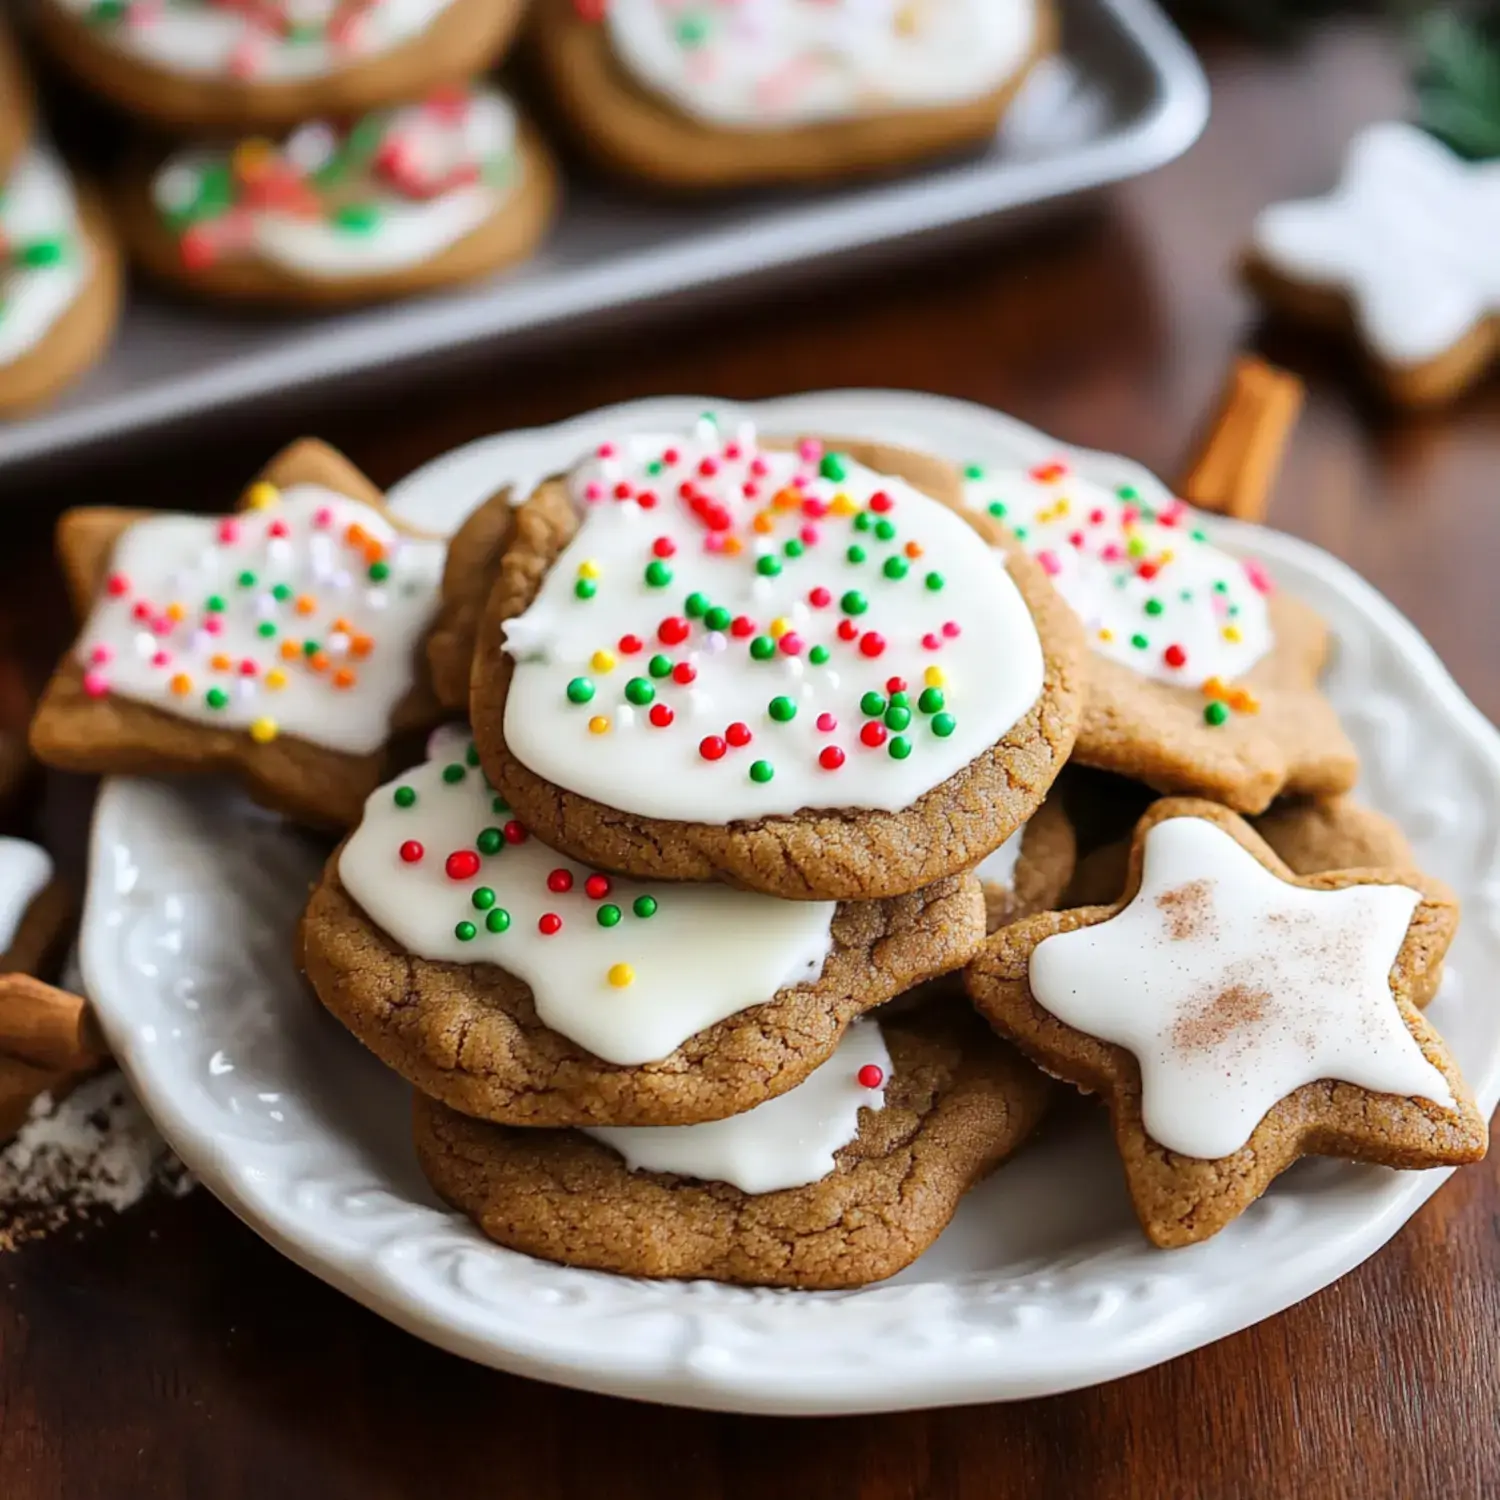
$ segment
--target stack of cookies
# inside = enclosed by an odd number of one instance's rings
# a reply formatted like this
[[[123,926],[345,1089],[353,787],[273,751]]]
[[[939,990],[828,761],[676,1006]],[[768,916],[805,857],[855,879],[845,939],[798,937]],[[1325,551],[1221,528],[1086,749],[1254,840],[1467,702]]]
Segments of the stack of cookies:
[[[1254,565],[1223,552],[1187,505],[1092,481],[1067,463],[980,455],[966,470],[916,452],[807,434],[767,435],[705,415],[689,430],[612,432],[563,473],[489,499],[446,546],[394,523],[363,476],[320,444],[301,443],[274,462],[230,519],[72,513],[60,539],[85,626],[40,706],[31,740],[41,758],[72,770],[231,770],[272,807],[340,833],[296,936],[301,966],[327,1010],[416,1089],[416,1152],[434,1189],[503,1246],[567,1264],[630,1274],[813,1288],[853,1287],[896,1273],[932,1243],[968,1189],[1025,1145],[1065,1080],[1106,1103],[1141,1225],[1163,1247],[1199,1241],[1226,1225],[1299,1155],[1318,1152],[1413,1168],[1480,1158],[1487,1129],[1441,1040],[1424,1017],[1458,918],[1452,896],[1417,870],[1397,829],[1348,801],[1357,759],[1317,684],[1325,627]]]

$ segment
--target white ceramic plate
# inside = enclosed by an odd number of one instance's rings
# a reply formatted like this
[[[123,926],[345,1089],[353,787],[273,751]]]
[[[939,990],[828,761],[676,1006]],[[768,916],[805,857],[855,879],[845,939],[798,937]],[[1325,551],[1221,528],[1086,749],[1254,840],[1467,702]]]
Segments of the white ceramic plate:
[[[82,952],[84,974],[116,1054],[170,1142],[213,1192],[289,1257],[418,1336],[488,1365],[594,1390],[708,1408],[806,1414],[896,1409],[1041,1395],[1116,1377],[1217,1339],[1312,1294],[1376,1251],[1443,1181],[1444,1173],[1401,1174],[1325,1161],[1304,1163],[1211,1243],[1170,1253],[1151,1250],[1133,1221],[1101,1117],[1084,1118],[1035,1144],[970,1197],[935,1248],[894,1281],[854,1293],[806,1294],[638,1281],[553,1266],[493,1247],[426,1190],[408,1140],[408,1091],[323,1014],[294,976],[289,937],[319,849],[221,786],[113,779],[99,799]],[[1214,529],[1328,617],[1340,645],[1328,687],[1365,759],[1364,795],[1403,824],[1426,865],[1458,889],[1467,911],[1433,1014],[1489,1113],[1500,1097],[1500,1015],[1483,976],[1500,971],[1500,742],[1405,619],[1343,565],[1304,542],[1226,523]],[[411,476],[393,496],[406,514],[449,526],[493,487],[559,469],[620,424],[676,427],[707,406],[774,431],[808,430],[909,442],[962,460],[1028,462],[1059,454],[1112,482],[1161,487],[1133,465],[1062,446],[979,407],[912,394],[840,392],[742,406],[681,398],[650,401],[472,445]]]

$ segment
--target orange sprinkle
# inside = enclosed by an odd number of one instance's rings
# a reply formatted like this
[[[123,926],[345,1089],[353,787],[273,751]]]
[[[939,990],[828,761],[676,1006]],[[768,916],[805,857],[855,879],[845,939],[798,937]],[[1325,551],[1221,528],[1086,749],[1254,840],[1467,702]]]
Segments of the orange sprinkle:
[[[1235,688],[1229,693],[1227,701],[1230,707],[1237,712],[1251,714],[1257,713],[1260,707],[1258,700],[1251,692],[1242,688]]]
[[[334,632],[351,633],[353,628],[350,622],[344,617],[339,617],[332,622],[331,629]]]
[[[364,546],[364,558],[367,563],[373,564],[384,559],[386,555],[386,550],[383,544],[376,540],[371,540]]]
[[[724,553],[731,556],[739,554],[743,549],[743,544],[740,538],[734,536],[730,536],[725,539],[723,546]]]
[[[313,671],[320,673],[326,671],[330,664],[329,658],[325,652],[317,651],[307,658],[309,665]]]
[[[283,659],[290,661],[295,659],[302,653],[299,644],[287,638],[282,642],[280,648],[280,654]]]
[[[787,510],[795,508],[801,504],[802,498],[801,493],[789,487],[781,489],[773,498],[772,505],[779,510]]]
[[[231,668],[232,662],[230,657],[222,653],[218,653],[210,658],[210,666],[217,671],[226,671]]]
[[[185,618],[186,612],[184,606],[180,603],[174,602],[167,607],[165,613],[168,618],[175,622],[180,622]]]
[[[357,680],[356,674],[352,670],[345,668],[340,668],[334,674],[332,679],[333,687],[340,689],[346,689],[353,686]]]
[[[1224,701],[1227,697],[1229,691],[1223,681],[1216,675],[1205,680],[1201,686],[1201,690],[1204,696],[1217,701]]]
[[[361,659],[368,656],[373,647],[374,642],[370,636],[365,634],[355,634],[351,640],[349,650],[350,655],[356,658]]]
[[[169,686],[172,692],[180,697],[192,691],[192,680],[187,674],[177,673],[170,679]]]
[[[910,541],[905,544],[904,551],[906,556],[911,559],[915,559],[920,558],[923,554],[924,550],[921,544],[916,541]]]
[[[766,534],[772,532],[775,524],[772,516],[765,512],[761,512],[754,517],[752,523],[753,530],[760,534]]]
[[[351,523],[345,532],[345,538],[348,543],[355,546],[362,545],[368,538],[367,534],[362,526],[357,523]]]
[[[304,595],[298,597],[295,604],[296,613],[306,616],[315,612],[316,606],[316,600],[310,596]]]

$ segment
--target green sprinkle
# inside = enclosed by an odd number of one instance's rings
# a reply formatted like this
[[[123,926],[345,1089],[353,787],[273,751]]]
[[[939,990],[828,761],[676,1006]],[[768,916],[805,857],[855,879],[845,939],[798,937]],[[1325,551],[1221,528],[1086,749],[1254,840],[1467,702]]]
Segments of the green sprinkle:
[[[875,523],[874,530],[877,538],[883,541],[891,541],[896,535],[896,525],[888,519],[883,518]]]
[[[485,925],[488,931],[495,934],[505,933],[511,923],[510,914],[504,908],[496,907],[488,912],[485,921]]]
[[[902,736],[897,735],[888,742],[887,749],[891,759],[902,760],[908,758],[912,750],[912,746],[909,740]]]
[[[798,538],[791,538],[784,544],[783,551],[788,558],[793,559],[801,557],[805,550],[805,544]]]
[[[382,215],[377,203],[354,203],[341,206],[331,215],[331,220],[336,228],[346,233],[363,235],[372,233],[379,225]]]
[[[1155,598],[1151,598],[1145,601],[1144,608],[1145,612],[1150,616],[1155,617],[1162,614],[1164,607],[1161,601]]]
[[[496,795],[492,800],[492,811],[496,814],[503,814],[511,810],[509,804],[503,796]]]
[[[283,583],[274,586],[271,591],[273,598],[279,602],[284,602],[292,596],[292,592],[291,587]]]
[[[482,886],[475,889],[471,895],[471,903],[476,910],[487,911],[495,905],[496,895],[493,889],[486,886]]]
[[[1118,487],[1116,493],[1119,499],[1130,502],[1140,499],[1140,492],[1135,486],[1127,484]]]
[[[318,642],[314,640],[308,640],[303,643],[302,649],[304,656],[310,658],[318,654],[321,649]]]
[[[467,773],[464,765],[457,763],[451,763],[443,768],[442,779],[449,784],[455,784],[463,781]]]
[[[632,909],[636,918],[647,919],[655,915],[658,909],[658,901],[650,895],[643,895],[636,898],[632,905]]]
[[[1028,529],[1023,526],[1017,526],[1013,528],[1013,534],[1017,540],[1024,541],[1028,535]]]
[[[465,753],[465,761],[468,766],[473,767],[478,767],[480,763],[479,754],[477,750],[477,746],[472,742],[470,742]]]
[[[873,522],[869,512],[857,512],[852,523],[855,529],[865,533],[872,529]]]
[[[221,709],[227,706],[229,700],[226,692],[221,688],[213,687],[205,694],[205,701],[208,707],[214,709]]]
[[[752,639],[749,649],[752,658],[759,661],[769,660],[775,655],[776,649],[775,641],[770,636],[758,636]]]
[[[987,508],[989,514],[998,519],[1003,519],[1007,513],[1007,508],[1001,501],[994,501],[989,504]]]
[[[646,583],[653,588],[664,587],[671,583],[673,576],[672,570],[660,559],[655,559],[646,567],[644,575]]]
[[[492,827],[481,830],[476,839],[476,846],[481,853],[487,856],[493,856],[500,853],[504,846],[504,837],[502,829]]]
[[[417,793],[412,787],[404,785],[397,787],[393,795],[393,800],[396,806],[404,809],[412,807],[417,802]]]
[[[934,714],[943,708],[945,704],[945,696],[941,690],[935,687],[926,687],[918,698],[918,708],[925,714]]]
[[[625,694],[629,702],[637,706],[644,706],[650,704],[655,696],[655,689],[652,683],[644,678],[637,677],[629,680],[626,685]]]
[[[840,601],[840,606],[844,613],[853,616],[861,615],[868,609],[868,602],[865,596],[859,590],[850,590],[843,594]]]
[[[653,477],[659,475],[664,471],[665,465],[661,460],[653,460],[646,465],[646,472]]]
[[[892,705],[887,711],[884,717],[885,726],[894,731],[902,731],[909,727],[912,715],[909,708],[898,705]]]
[[[924,582],[927,589],[934,592],[940,591],[944,588],[946,579],[938,572],[929,572],[925,577]]]
[[[648,663],[648,670],[651,677],[660,679],[670,675],[673,668],[673,664],[670,659],[663,655],[655,654]]]
[[[774,768],[768,761],[758,760],[751,765],[749,773],[751,780],[759,784],[769,783],[774,774]]]
[[[1226,594],[1229,590],[1229,584],[1225,581],[1221,580],[1213,583],[1213,592],[1220,594]]]
[[[695,591],[688,595],[684,603],[684,613],[690,618],[699,618],[705,616],[709,611],[709,603],[707,597],[701,592]]]
[[[225,607],[225,602],[222,596],[215,594],[209,596],[205,602],[205,609],[209,612],[215,613],[224,611]]]
[[[252,571],[246,570],[240,573],[237,578],[237,582],[240,587],[245,588],[253,587],[256,583],[257,579],[255,574]]]
[[[1138,633],[1131,636],[1130,642],[1133,648],[1140,650],[1144,650],[1148,648],[1149,644],[1147,637]]]
[[[771,700],[768,706],[768,713],[774,721],[783,723],[791,721],[796,715],[798,707],[791,698],[784,696],[777,696]]]
[[[879,693],[873,690],[865,692],[860,701],[861,712],[870,718],[878,717],[886,711],[887,703],[885,698]]]
[[[866,560],[867,554],[864,548],[857,545],[850,545],[846,551],[846,558],[849,563],[857,565],[862,563]]]
[[[1191,540],[1201,543],[1205,543],[1209,540],[1207,532],[1200,528],[1195,528],[1189,531],[1189,536]]]
[[[779,559],[773,555],[760,556],[756,563],[756,572],[763,577],[773,577],[779,575],[782,569],[782,565]]]
[[[457,939],[464,942],[472,941],[477,935],[477,929],[474,923],[466,919],[456,924],[454,932]]]
[[[368,570],[368,577],[375,582],[382,582],[388,579],[390,574],[390,565],[383,560],[372,563]]]
[[[894,706],[906,708],[910,708],[910,698],[909,693],[903,690],[898,690],[891,693],[890,703]]]
[[[934,716],[930,722],[933,733],[941,738],[947,738],[953,733],[956,727],[956,720],[953,715],[946,712],[941,712]]]
[[[595,685],[589,678],[579,676],[573,679],[567,684],[566,693],[568,700],[576,705],[585,704],[592,700],[596,691]]]
[[[87,15],[89,22],[97,24],[106,24],[116,22],[126,15],[126,0],[93,0]]]
[[[23,267],[34,269],[52,267],[61,264],[66,257],[64,241],[59,237],[50,237],[32,241],[16,248],[16,257]]]
[[[595,597],[597,590],[597,585],[595,581],[587,578],[579,578],[574,585],[575,596],[580,600],[589,600]]]
[[[605,904],[598,908],[596,914],[596,922],[602,927],[608,928],[618,925],[622,918],[622,910],[615,904]]]
[[[848,465],[846,459],[838,453],[829,452],[824,455],[819,466],[819,472],[822,477],[836,482],[844,480],[848,473]]]
[[[704,616],[705,625],[711,630],[721,632],[725,630],[730,626],[732,619],[731,612],[727,609],[720,606],[716,606],[708,609]]]
[[[981,480],[984,476],[985,470],[980,464],[972,463],[965,466],[963,472],[966,479],[973,481]]]
[[[275,624],[269,621],[264,621],[257,625],[257,634],[262,638],[272,638],[276,633],[276,628]]]
[[[890,556],[883,565],[883,573],[888,579],[897,580],[905,578],[909,570],[909,565],[905,559],[899,556]]]
[[[1222,702],[1214,701],[1206,705],[1203,711],[1204,720],[1210,727],[1220,727],[1228,721],[1230,714],[1228,707]]]
[[[830,659],[830,649],[822,644],[812,647],[809,653],[809,661],[814,665],[823,665]]]

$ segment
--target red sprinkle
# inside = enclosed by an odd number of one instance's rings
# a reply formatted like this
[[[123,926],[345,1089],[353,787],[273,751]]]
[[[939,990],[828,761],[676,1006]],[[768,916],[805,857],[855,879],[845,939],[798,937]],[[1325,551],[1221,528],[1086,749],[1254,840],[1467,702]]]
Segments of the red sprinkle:
[[[677,550],[675,542],[669,536],[660,536],[653,542],[652,553],[659,558],[671,558]]]
[[[929,632],[922,637],[922,644],[925,649],[934,651],[940,649],[943,643],[941,637],[934,633]]]
[[[893,694],[899,692],[903,692],[907,690],[907,680],[899,676],[893,676],[888,678],[885,685],[887,693]]]
[[[859,1084],[864,1088],[873,1090],[879,1088],[884,1082],[884,1072],[878,1065],[866,1064],[859,1069],[856,1076]]]
[[[609,877],[601,873],[596,873],[589,876],[585,882],[585,892],[591,899],[598,900],[609,894],[611,887]]]
[[[857,638],[859,633],[857,625],[851,619],[845,618],[840,621],[837,630],[837,634],[840,639],[846,641],[851,641]]]
[[[478,854],[471,850],[461,850],[450,853],[445,863],[445,872],[450,879],[457,881],[470,879],[479,873],[480,861]]]
[[[824,769],[832,771],[840,768],[846,760],[845,752],[836,745],[828,745],[819,753],[819,763]]]
[[[413,840],[407,840],[400,845],[399,854],[403,862],[410,864],[417,863],[423,858],[425,851],[423,846],[420,842]]]
[[[689,622],[683,617],[667,616],[659,624],[657,632],[659,640],[668,645],[678,645],[688,638],[690,630]]]
[[[661,728],[670,727],[675,717],[674,712],[670,706],[664,703],[658,702],[651,707],[648,717],[651,724],[656,727]]]
[[[885,491],[877,491],[871,497],[869,503],[869,509],[879,514],[887,513],[894,507],[894,501]]]
[[[623,500],[629,498],[633,492],[632,487],[628,482],[622,481],[614,486],[612,493],[616,500]]]
[[[752,739],[752,732],[744,722],[736,721],[728,726],[725,737],[730,746],[742,747],[750,743]]]
[[[526,841],[528,833],[525,827],[518,821],[513,820],[504,824],[503,833],[508,844],[518,845]]]
[[[1179,644],[1168,645],[1163,654],[1163,658],[1167,666],[1174,668],[1181,668],[1185,666],[1187,661],[1187,654],[1184,648]]]
[[[641,638],[633,634],[628,634],[621,637],[618,642],[618,649],[622,655],[632,655],[640,652],[644,648]]]
[[[802,637],[794,631],[788,631],[780,637],[779,645],[782,652],[791,656],[795,656],[801,653],[804,643]]]
[[[868,747],[877,748],[883,744],[888,736],[883,724],[873,720],[864,724],[860,733],[861,741]]]
[[[862,654],[871,658],[875,658],[881,655],[886,648],[885,638],[878,632],[871,631],[866,633],[860,638],[859,648]]]
[[[826,608],[832,601],[831,591],[825,587],[819,586],[812,589],[808,595],[809,604],[817,608]]]
[[[272,522],[268,528],[268,535],[274,538],[285,538],[288,534],[288,528],[285,522],[279,519]]]
[[[1140,578],[1148,581],[1155,578],[1159,571],[1159,564],[1147,561],[1140,564],[1137,569],[1137,573]]]
[[[560,931],[563,925],[561,917],[554,913],[549,912],[542,915],[538,921],[538,929],[544,935],[554,935]]]
[[[554,893],[562,894],[571,891],[574,882],[571,872],[564,868],[557,868],[549,873],[546,881],[548,889]]]
[[[682,685],[690,684],[696,679],[697,669],[689,662],[678,662],[674,667],[671,674],[674,681]]]
[[[755,622],[747,616],[742,615],[735,618],[730,627],[732,635],[737,638],[743,638],[754,634],[756,627]]]
[[[637,505],[642,509],[649,510],[654,509],[658,503],[656,494],[649,490],[642,490],[635,497]]]
[[[700,741],[699,752],[702,758],[709,761],[717,761],[723,758],[727,750],[727,745],[725,739],[711,734]]]
[[[956,638],[961,634],[961,628],[955,621],[948,621],[941,626],[942,634],[949,639]]]
[[[819,715],[816,721],[816,727],[823,732],[833,732],[837,727],[837,720],[833,714],[826,712]]]
[[[129,589],[129,584],[125,574],[115,573],[109,576],[106,585],[106,592],[113,597],[119,597],[127,593]]]

